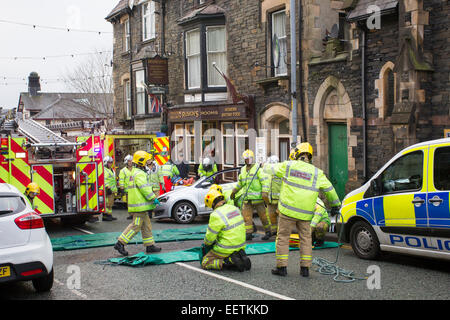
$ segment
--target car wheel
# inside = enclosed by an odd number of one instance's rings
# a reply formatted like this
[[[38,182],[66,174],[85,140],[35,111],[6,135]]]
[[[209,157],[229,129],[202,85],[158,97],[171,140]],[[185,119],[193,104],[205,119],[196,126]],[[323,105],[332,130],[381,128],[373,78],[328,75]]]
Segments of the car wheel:
[[[196,216],[196,211],[195,206],[188,202],[181,202],[174,207],[173,212],[173,218],[178,222],[176,223],[184,224],[188,224],[193,222]]]
[[[50,273],[47,275],[43,277],[31,280],[34,288],[37,292],[45,292],[50,291],[53,285],[54,277],[54,275],[53,268]]]
[[[350,242],[353,250],[356,255],[360,258],[368,260],[372,260],[378,258],[380,254],[380,246],[379,241],[375,232],[371,226],[367,223],[363,221],[358,221],[351,227],[350,234]]]

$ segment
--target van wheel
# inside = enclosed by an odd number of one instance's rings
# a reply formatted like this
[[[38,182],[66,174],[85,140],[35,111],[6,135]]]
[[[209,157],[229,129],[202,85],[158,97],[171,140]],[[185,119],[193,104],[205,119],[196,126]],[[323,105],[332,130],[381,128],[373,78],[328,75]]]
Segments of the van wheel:
[[[43,277],[31,280],[34,288],[37,292],[46,292],[50,291],[53,285],[54,277],[54,275],[53,268],[50,273],[47,275]]]
[[[351,227],[350,234],[350,241],[352,248],[354,252],[358,257],[363,259],[370,260],[377,259],[380,255],[380,246],[379,241],[372,227],[367,223],[363,221],[358,221]]]

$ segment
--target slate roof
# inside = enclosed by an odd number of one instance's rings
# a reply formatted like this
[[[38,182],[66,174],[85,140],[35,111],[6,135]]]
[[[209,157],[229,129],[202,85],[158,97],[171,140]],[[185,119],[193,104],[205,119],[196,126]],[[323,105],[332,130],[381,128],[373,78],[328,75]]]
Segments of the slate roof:
[[[348,13],[347,19],[352,22],[355,21],[367,19],[367,18],[374,13],[368,13],[367,10],[369,6],[374,5],[379,7],[381,14],[387,14],[392,12],[396,10],[398,4],[398,0],[358,0],[356,6],[353,1],[353,4],[354,8]]]

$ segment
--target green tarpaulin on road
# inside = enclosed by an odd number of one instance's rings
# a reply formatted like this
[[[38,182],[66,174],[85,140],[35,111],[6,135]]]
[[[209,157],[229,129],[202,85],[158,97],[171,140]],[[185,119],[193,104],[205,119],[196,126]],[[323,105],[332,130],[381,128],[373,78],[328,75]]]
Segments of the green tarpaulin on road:
[[[177,262],[182,262],[199,261],[200,257],[201,247],[194,247],[190,249],[179,251],[147,255],[143,252],[129,257],[111,258],[104,262],[100,262],[101,264],[118,265],[122,265],[136,267],[140,267],[148,265],[154,265],[169,264]],[[265,243],[258,243],[248,244],[245,250],[248,255],[253,255],[271,253],[275,253],[276,245],[275,247],[275,242],[267,242]],[[335,248],[339,246],[337,242],[325,242],[322,247],[312,248],[315,250],[329,248]],[[292,248],[291,246],[290,250],[298,250],[298,248]]]
[[[115,244],[121,233],[119,232],[112,232],[110,233],[105,233],[86,235],[73,236],[51,239],[52,246],[54,251],[74,250],[99,247],[111,246]],[[206,225],[186,228],[159,230],[153,230],[153,235],[155,242],[167,242],[193,240],[203,240],[207,227]],[[142,238],[139,233],[129,244],[142,244]]]

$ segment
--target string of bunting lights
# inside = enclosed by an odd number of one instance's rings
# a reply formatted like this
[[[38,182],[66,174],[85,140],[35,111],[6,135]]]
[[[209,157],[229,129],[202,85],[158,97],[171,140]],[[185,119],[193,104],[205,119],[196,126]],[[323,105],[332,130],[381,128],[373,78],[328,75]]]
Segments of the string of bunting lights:
[[[100,51],[98,52],[85,53],[71,54],[58,55],[38,56],[25,56],[5,57],[0,57],[0,60],[43,60],[59,58],[65,58],[69,57],[74,58],[78,56],[96,55],[97,54],[112,53],[112,51]]]
[[[74,79],[70,78],[66,79],[62,78],[57,78],[51,79],[41,78],[40,81],[45,84],[52,83],[57,83],[62,82],[67,83],[77,81],[83,81],[92,80],[100,78],[112,77],[112,75],[103,75],[99,76],[95,76],[84,78]],[[0,82],[0,86],[17,85],[28,85],[27,80],[26,78],[22,78],[4,77],[0,76],[0,80],[5,80],[3,81],[12,80],[21,80],[25,82]]]
[[[0,19],[0,23],[12,24],[17,25],[32,27],[34,29],[38,28],[43,29],[54,30],[59,31],[74,32],[95,33],[100,35],[105,34],[111,34],[114,32],[102,31],[94,30],[82,29],[70,28],[40,25],[36,24],[32,24],[5,20]]]

